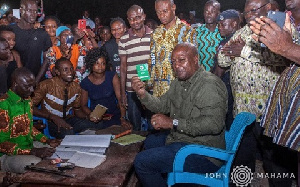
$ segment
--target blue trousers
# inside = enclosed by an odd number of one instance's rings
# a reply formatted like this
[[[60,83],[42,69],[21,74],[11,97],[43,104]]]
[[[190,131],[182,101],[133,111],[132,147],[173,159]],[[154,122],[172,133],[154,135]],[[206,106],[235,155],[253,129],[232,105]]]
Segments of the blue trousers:
[[[178,142],[165,145],[165,141],[168,134],[167,132],[163,132],[153,135],[149,135],[145,141],[145,150],[139,153],[136,157],[134,163],[135,170],[139,179],[143,185],[143,187],[155,187],[153,186],[162,187],[167,186],[166,177],[163,176],[163,174],[167,174],[173,170],[173,161],[177,152],[183,147],[188,144],[186,143]],[[217,171],[220,168],[203,156],[199,155],[192,155],[187,157],[184,168],[185,171],[201,173],[209,173]]]
[[[127,113],[128,111],[128,117],[130,122],[133,126],[133,130],[141,130],[141,123],[142,109],[143,111],[142,105],[137,96],[135,92],[127,92],[127,98],[128,108]]]

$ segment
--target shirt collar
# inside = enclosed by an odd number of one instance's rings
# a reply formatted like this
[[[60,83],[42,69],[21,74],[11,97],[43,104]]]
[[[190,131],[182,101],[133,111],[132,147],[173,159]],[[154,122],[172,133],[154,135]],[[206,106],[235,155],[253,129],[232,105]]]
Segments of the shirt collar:
[[[147,34],[151,34],[152,32],[152,31],[148,26],[144,25],[145,29],[145,35],[144,36]],[[129,36],[136,36],[136,35],[133,31],[131,27],[128,31]]]
[[[21,102],[23,99],[18,95],[10,89],[7,93],[10,100],[15,103]],[[29,98],[25,99],[23,100],[26,101],[30,100],[30,98]]]
[[[204,69],[200,68],[191,76],[193,77],[191,77],[187,80],[186,81],[182,81],[181,85],[186,88],[193,84],[195,82],[196,82],[198,76],[203,70]]]
[[[178,17],[175,17],[175,21],[176,19],[175,25],[174,25],[168,29],[165,28],[165,25],[162,24],[162,28],[165,30],[170,30],[176,27],[180,24],[183,23]]]

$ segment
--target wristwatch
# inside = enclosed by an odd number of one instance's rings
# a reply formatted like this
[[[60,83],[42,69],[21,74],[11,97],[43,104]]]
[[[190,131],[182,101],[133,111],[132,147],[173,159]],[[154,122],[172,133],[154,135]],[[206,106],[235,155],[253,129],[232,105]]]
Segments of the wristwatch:
[[[177,128],[177,127],[179,123],[180,122],[176,119],[173,119],[173,128],[176,132]]]

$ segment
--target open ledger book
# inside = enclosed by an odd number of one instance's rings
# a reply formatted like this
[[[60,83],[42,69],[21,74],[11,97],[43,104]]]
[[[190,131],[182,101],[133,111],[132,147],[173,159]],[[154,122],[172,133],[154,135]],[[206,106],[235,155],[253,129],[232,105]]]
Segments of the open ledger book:
[[[107,135],[66,135],[60,145],[56,148],[56,152],[53,154],[51,158],[56,158],[60,157],[62,159],[68,159],[68,162],[74,163],[76,166],[88,168],[93,168],[101,164],[106,159],[105,152],[107,147],[109,147],[112,134]]]

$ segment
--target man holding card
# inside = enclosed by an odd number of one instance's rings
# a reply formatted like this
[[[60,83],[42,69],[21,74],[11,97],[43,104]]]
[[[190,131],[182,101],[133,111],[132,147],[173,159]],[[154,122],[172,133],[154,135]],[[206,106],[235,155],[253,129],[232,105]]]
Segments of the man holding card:
[[[151,125],[157,130],[163,130],[162,133],[153,134],[148,136],[144,143],[145,150],[138,154],[135,160],[135,170],[144,187],[157,186],[166,186],[166,182],[160,173],[169,173],[172,169],[173,161],[177,151],[184,146],[190,144],[196,144],[205,145],[218,148],[225,149],[225,119],[227,108],[227,92],[225,84],[216,76],[209,72],[207,72],[198,66],[198,54],[197,49],[193,44],[185,43],[177,45],[174,49],[171,57],[173,69],[177,78],[171,83],[170,88],[165,94],[160,97],[156,97],[148,93],[145,89],[145,84],[137,77],[132,77],[132,86],[141,101],[150,111],[157,113],[151,117]],[[203,173],[207,172],[210,173],[219,170],[220,161],[207,158],[203,156],[193,156],[186,161],[187,165],[187,170],[192,170]],[[168,137],[163,131],[170,131]]]
[[[128,109],[128,116],[129,120],[133,126],[133,130],[141,130],[141,116],[142,106],[131,86],[131,78],[138,75],[137,72],[137,64],[140,71],[140,67],[144,67],[143,64],[147,64],[150,56],[150,37],[152,30],[143,24],[146,17],[142,8],[137,5],[133,5],[128,9],[127,14],[127,18],[131,27],[125,35],[120,38],[119,45],[119,54],[121,61],[121,70],[120,74],[121,82],[121,95],[122,105]],[[127,91],[127,97],[125,96]]]

